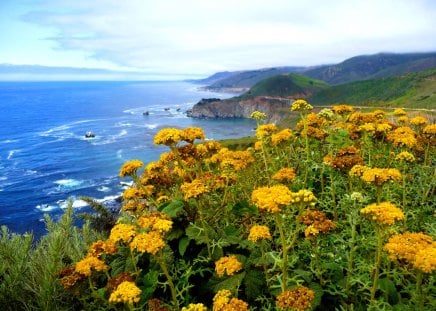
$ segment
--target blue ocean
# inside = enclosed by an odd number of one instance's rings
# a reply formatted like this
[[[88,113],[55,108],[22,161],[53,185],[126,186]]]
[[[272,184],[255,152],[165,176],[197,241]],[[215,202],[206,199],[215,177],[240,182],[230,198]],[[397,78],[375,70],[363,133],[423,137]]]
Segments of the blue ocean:
[[[203,128],[208,139],[219,139],[252,135],[255,124],[250,120],[203,120],[188,118],[184,113],[202,98],[216,97],[225,98],[232,95],[200,91],[196,85],[185,82],[0,82],[0,225],[7,225],[14,233],[32,232],[37,238],[45,233],[44,213],[48,213],[54,219],[60,218],[70,197],[76,211],[86,211],[86,203],[78,198],[82,196],[90,196],[110,207],[117,204],[115,199],[122,193],[125,182],[117,176],[123,162],[133,159],[139,159],[147,163],[158,159],[160,153],[168,149],[153,144],[153,137],[161,128],[194,126]],[[87,131],[95,133],[95,138],[84,138]]]

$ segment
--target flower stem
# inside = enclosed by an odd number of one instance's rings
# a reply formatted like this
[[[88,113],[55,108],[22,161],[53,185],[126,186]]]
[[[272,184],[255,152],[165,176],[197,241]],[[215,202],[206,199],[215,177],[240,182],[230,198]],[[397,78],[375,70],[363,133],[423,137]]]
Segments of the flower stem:
[[[179,310],[179,306],[178,304],[176,292],[172,277],[169,273],[167,265],[164,258],[163,259],[163,255],[162,250],[156,257],[158,263],[162,271],[166,277],[170,290],[173,304],[175,308],[175,310]]]
[[[378,287],[378,283],[380,271],[381,257],[382,253],[383,239],[382,230],[378,225],[376,228],[376,236],[377,242],[375,259],[374,274],[373,281],[373,285],[371,289],[371,296],[370,305],[373,306],[375,302],[375,295]]]
[[[282,254],[283,259],[282,276],[282,292],[286,291],[287,289],[287,268],[288,252],[289,248],[287,244],[286,238],[284,233],[283,224],[283,219],[281,218],[281,214],[277,213],[275,219],[279,232],[282,246],[282,250],[283,256]]]

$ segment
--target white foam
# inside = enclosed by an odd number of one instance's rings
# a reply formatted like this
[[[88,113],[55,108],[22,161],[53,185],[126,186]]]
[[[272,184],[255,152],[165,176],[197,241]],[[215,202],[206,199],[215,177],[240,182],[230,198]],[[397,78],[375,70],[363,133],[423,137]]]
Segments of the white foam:
[[[83,200],[77,199],[73,199],[72,206],[72,207],[77,209],[85,207],[89,205],[88,203]],[[68,207],[69,201],[70,200],[59,200],[58,202],[57,200],[58,207],[62,209],[66,209]]]
[[[148,129],[155,129],[160,125],[158,124],[145,124],[145,127]]]
[[[101,199],[96,199],[96,201],[100,203],[104,203],[110,201],[114,201],[119,198],[122,194],[120,193],[116,195],[107,196]]]
[[[18,141],[17,139],[13,139],[13,140],[8,139],[6,140],[0,141],[1,144],[6,144],[18,142]]]
[[[110,188],[106,186],[101,186],[97,188],[98,191],[103,192],[107,192],[111,191],[111,188]]]
[[[48,212],[52,211],[59,208],[58,207],[58,206],[46,204],[39,204],[41,205],[37,205],[36,208],[37,209],[43,212]]]
[[[54,183],[59,185],[61,187],[67,188],[71,188],[79,186],[84,182],[80,180],[70,179],[62,179],[60,180],[54,181]]]

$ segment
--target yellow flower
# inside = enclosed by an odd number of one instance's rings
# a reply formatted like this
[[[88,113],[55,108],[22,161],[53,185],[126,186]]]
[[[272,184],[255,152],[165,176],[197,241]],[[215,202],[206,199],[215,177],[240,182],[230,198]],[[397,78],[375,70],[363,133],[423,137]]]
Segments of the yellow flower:
[[[116,242],[121,241],[128,243],[129,243],[132,238],[136,235],[136,231],[135,226],[126,224],[116,224],[111,230],[109,237],[109,239],[116,243]]]
[[[187,306],[189,307],[184,307],[183,306],[182,311],[207,311],[207,307],[200,303],[194,304],[192,303]]]
[[[160,144],[169,146],[174,145],[181,141],[184,137],[184,131],[179,129],[173,128],[164,128],[157,133],[154,138],[154,144],[160,145],[158,144]]]
[[[313,108],[313,106],[311,105],[306,101],[302,99],[298,99],[293,102],[291,106],[291,111],[297,111],[312,110]]]
[[[249,241],[256,242],[263,239],[272,240],[272,238],[268,227],[263,225],[253,225],[255,226],[251,227],[248,238]]]
[[[112,254],[117,253],[118,249],[113,241],[109,240],[104,241],[100,240],[99,240],[95,242],[88,248],[87,257],[93,257],[100,258],[100,256],[104,253],[108,254]]]
[[[138,220],[138,225],[142,227],[142,228],[149,229],[163,233],[169,232],[172,228],[173,223],[170,217],[166,214],[162,212],[151,212],[153,213],[148,213],[141,216]]]
[[[249,307],[247,303],[239,299],[235,298],[231,298],[232,294],[229,290],[223,289],[225,290],[219,290],[213,299],[213,311],[248,311]]]
[[[384,250],[388,252],[389,257],[392,261],[397,260],[404,260],[410,264],[414,263],[418,252],[429,247],[434,243],[432,237],[421,232],[415,233],[405,232],[407,233],[399,234],[395,235],[389,238],[388,242],[384,245]]]
[[[265,113],[257,111],[254,111],[251,115],[250,117],[256,120],[262,120],[267,118],[265,117],[267,117]]]
[[[197,179],[195,179],[191,182],[186,182],[181,185],[180,188],[184,194],[184,199],[187,200],[191,198],[195,198],[202,194],[209,192],[209,190],[204,181]]]
[[[254,146],[254,150],[257,151],[261,151],[262,149],[262,141],[256,141]]]
[[[416,116],[418,117],[415,117],[411,119],[410,120],[410,124],[417,126],[423,126],[428,124],[429,122],[426,118],[421,116]]]
[[[299,286],[299,287],[289,290],[283,292],[277,296],[277,307],[284,309],[290,309],[298,311],[303,311],[311,308],[311,304],[315,297],[314,291],[308,288],[303,286]]]
[[[277,213],[281,211],[282,207],[286,206],[290,204],[292,200],[292,193],[286,186],[282,185],[269,186],[257,188],[252,192],[252,196],[251,198],[254,203],[260,210],[264,210],[271,213]]]
[[[352,177],[361,177],[366,170],[369,169],[369,168],[363,165],[355,165],[350,169],[349,174],[349,176]]]
[[[309,190],[305,189],[302,189],[297,192],[292,192],[291,195],[291,202],[294,204],[301,204],[314,206],[317,200],[317,199],[313,193]]]
[[[183,140],[184,140],[191,143],[195,140],[198,139],[203,140],[205,139],[205,135],[203,129],[196,127],[188,127],[183,130]]]
[[[90,276],[92,272],[92,270],[99,271],[107,271],[108,267],[105,263],[105,262],[93,256],[88,256],[76,263],[75,267],[75,271],[85,276]]]
[[[389,202],[383,202],[379,204],[376,203],[369,205],[361,210],[360,213],[363,217],[365,217],[382,225],[392,225],[397,221],[404,220],[404,214],[401,209],[397,207],[393,204]]]
[[[210,163],[219,163],[221,168],[225,169],[229,169],[239,171],[246,168],[250,164],[255,161],[252,155],[249,151],[232,151],[227,148],[221,148],[219,152],[213,155],[210,159]]]
[[[291,138],[293,137],[292,131],[289,129],[285,129],[277,133],[271,135],[271,142],[273,146],[276,146],[282,143],[283,142],[287,141]]]
[[[135,284],[135,283],[127,281],[123,281],[120,285],[119,284],[115,291],[113,291],[109,298],[109,302],[114,304],[119,303],[126,303],[130,305],[132,305],[140,301],[140,297],[141,291]]]
[[[399,127],[387,135],[387,140],[393,143],[393,145],[397,147],[400,146],[405,146],[411,148],[412,148],[417,145],[417,141],[415,132],[410,128],[405,126],[401,127]]]
[[[131,176],[136,175],[137,170],[144,166],[144,164],[142,161],[138,160],[132,160],[123,164],[122,168],[120,170],[119,176],[123,178],[123,177],[127,176]]]
[[[372,123],[366,123],[364,124],[359,126],[359,131],[363,131],[371,133],[375,132],[376,128],[374,124]]]
[[[353,107],[349,105],[344,105],[338,105],[332,106],[332,111],[337,114],[341,114],[350,113],[354,111],[354,109]]]
[[[283,182],[290,182],[295,179],[296,175],[294,169],[292,168],[283,168],[278,171],[272,176],[272,179]]]
[[[361,177],[362,180],[369,184],[373,183],[377,185],[381,185],[387,182],[392,181],[397,181],[401,180],[402,175],[401,175],[400,171],[394,168],[368,168],[363,171],[363,173]]]
[[[165,243],[160,233],[156,231],[152,231],[145,233],[141,233],[135,236],[132,242],[129,244],[131,249],[142,253],[146,252],[154,255],[164,247]]]
[[[259,125],[256,130],[256,137],[259,139],[265,138],[270,136],[275,133],[279,130],[277,126],[273,124],[265,124],[263,125]]]
[[[217,261],[215,263],[215,270],[218,276],[222,277],[226,274],[227,276],[231,276],[242,269],[242,263],[237,259],[235,255],[229,255],[231,256],[222,257]]]
[[[397,119],[398,123],[403,124],[407,124],[409,122],[409,118],[406,116],[399,116]]]
[[[414,263],[414,267],[426,273],[431,273],[436,270],[436,244],[434,241],[431,246],[427,247],[428,248],[420,249],[416,254],[416,258]]]
[[[425,126],[423,130],[423,133],[427,136],[436,136],[436,124],[431,124],[426,126]]]
[[[396,108],[393,112],[394,115],[397,116],[403,116],[408,114],[403,110],[405,109],[399,108],[397,110]]]
[[[408,162],[411,163],[415,162],[415,158],[414,155],[406,151],[402,151],[404,152],[400,152],[395,158],[395,160],[400,161]]]

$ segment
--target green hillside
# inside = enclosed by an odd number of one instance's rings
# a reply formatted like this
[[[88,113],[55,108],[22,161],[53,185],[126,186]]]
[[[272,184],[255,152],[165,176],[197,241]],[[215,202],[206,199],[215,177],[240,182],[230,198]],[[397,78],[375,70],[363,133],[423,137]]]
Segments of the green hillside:
[[[355,104],[378,105],[383,102],[393,106],[398,106],[418,108],[436,108],[436,69],[431,70],[407,74],[399,76],[380,79],[376,79],[353,82],[345,84],[333,86],[315,93],[308,98],[310,102],[316,105],[343,103]]]
[[[312,78],[322,80],[334,85],[346,83],[354,81],[392,76],[410,72],[432,69],[436,68],[436,53],[419,53],[401,54],[383,53],[372,55],[357,56],[346,60],[338,64],[320,67],[310,70],[304,72],[303,74]]]
[[[256,84],[246,93],[238,97],[244,99],[260,96],[272,96],[285,97],[299,95],[297,96],[303,97],[307,96],[318,90],[327,88],[328,86],[325,82],[309,78],[302,75],[294,74],[287,75],[279,75],[262,80]]]

